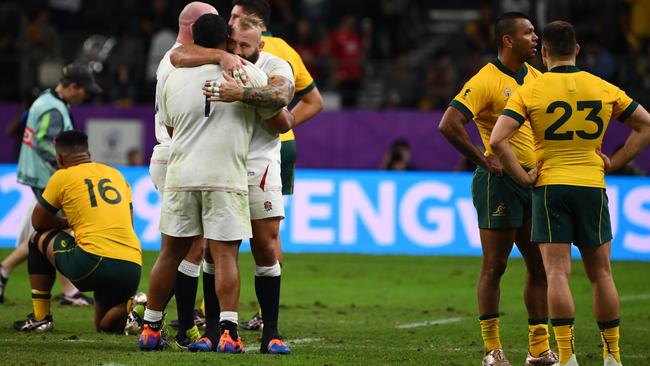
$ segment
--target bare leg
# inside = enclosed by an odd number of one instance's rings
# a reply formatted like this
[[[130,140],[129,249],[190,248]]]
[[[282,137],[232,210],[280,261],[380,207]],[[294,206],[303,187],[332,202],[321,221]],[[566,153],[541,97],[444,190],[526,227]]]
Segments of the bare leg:
[[[553,319],[566,319],[575,317],[575,308],[569,284],[569,279],[571,272],[571,244],[552,244],[541,244],[540,248],[543,258],[544,266],[548,283],[547,293],[549,314]]]
[[[531,222],[529,219],[521,228],[517,230],[516,241],[517,246],[521,253],[526,264],[526,278],[524,290],[524,300],[528,313],[529,318],[545,318],[548,316],[547,295],[547,282],[541,253],[538,245],[530,242],[530,236]]]
[[[6,271],[10,273],[14,268],[27,260],[28,252],[28,241],[22,241],[18,247],[13,251],[2,261],[1,265]]]
[[[506,269],[508,257],[511,251],[515,236],[515,229],[498,230],[480,229],[480,235],[483,253],[481,270],[478,278],[477,289],[479,311],[480,315],[494,313],[498,313],[500,293],[500,280]]]
[[[107,310],[98,305],[95,305],[94,319],[96,328],[98,332],[117,333],[121,333],[123,331],[128,313],[126,303],[122,303],[114,306]]]
[[[602,322],[620,318],[620,305],[618,293],[612,276],[610,259],[611,245],[611,241],[597,247],[581,247],[580,250],[582,257],[585,270],[592,287],[592,305],[594,314],[597,321]]]
[[[193,241],[193,237],[184,237],[186,238],[173,237],[162,234],[161,250],[151,272],[148,291],[148,301],[147,308],[157,311],[163,311],[171,292],[175,282],[177,270],[180,263],[187,254]]]
[[[220,307],[221,312],[227,311],[232,312],[237,312],[240,292],[240,278],[237,260],[241,241],[220,241],[208,240],[208,243],[215,267],[215,286]]]

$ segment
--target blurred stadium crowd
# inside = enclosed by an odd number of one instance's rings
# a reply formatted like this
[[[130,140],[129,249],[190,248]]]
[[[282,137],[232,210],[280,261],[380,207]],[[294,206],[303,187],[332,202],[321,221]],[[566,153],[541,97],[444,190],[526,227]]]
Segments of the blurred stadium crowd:
[[[494,56],[496,51],[492,27],[494,18],[503,11],[520,11],[532,16],[539,31],[549,21],[563,19],[575,24],[582,50],[578,61],[579,66],[627,90],[632,97],[647,106],[650,101],[650,0],[507,0],[450,2],[429,0],[270,0],[272,7],[271,31],[289,42],[300,54],[324,95],[337,101],[334,105],[367,109],[406,108],[425,110],[444,108],[464,82]],[[155,70],[161,57],[174,41],[177,30],[177,15],[188,0],[156,0],[146,1],[124,0],[3,0],[0,4],[0,68],[3,80],[0,86],[0,101],[20,102],[27,106],[40,90],[57,83],[61,66],[74,60],[91,63],[105,92],[94,103],[122,106],[153,103]],[[227,17],[231,6],[228,0],[208,1]],[[538,58],[533,65],[543,70]]]

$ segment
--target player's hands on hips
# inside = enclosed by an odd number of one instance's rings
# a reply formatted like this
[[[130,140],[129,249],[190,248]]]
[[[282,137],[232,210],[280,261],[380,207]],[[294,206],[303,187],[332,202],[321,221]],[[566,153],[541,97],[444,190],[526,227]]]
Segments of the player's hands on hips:
[[[243,84],[245,84],[249,81],[246,73],[244,69],[244,63],[243,59],[236,55],[227,53],[222,56],[220,65],[225,72],[237,79]]]
[[[498,176],[502,176],[503,174],[503,167],[498,156],[494,155],[488,155],[486,158],[488,170],[490,173]]]
[[[224,81],[220,83],[213,80],[206,81],[202,89],[204,94],[210,102],[233,102],[242,100],[244,91],[241,82],[224,72],[223,75]]]
[[[536,167],[535,167],[527,172],[527,180],[524,182],[526,186],[529,186],[535,184],[536,180],[538,179],[539,173],[543,165],[543,161],[538,161]]]
[[[607,173],[611,172],[616,170],[617,169],[613,169],[612,163],[610,158],[601,151],[602,150],[597,150],[597,152],[600,156],[604,163],[604,171]]]

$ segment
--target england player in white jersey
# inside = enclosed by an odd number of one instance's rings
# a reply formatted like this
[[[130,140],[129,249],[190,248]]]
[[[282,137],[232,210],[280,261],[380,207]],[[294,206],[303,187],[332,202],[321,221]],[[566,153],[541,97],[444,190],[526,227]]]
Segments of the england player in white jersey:
[[[201,93],[200,87],[206,79],[221,78],[222,68],[215,65],[207,65],[198,68],[173,70],[165,83],[159,108],[161,116],[171,137],[170,152],[163,196],[160,228],[164,235],[160,253],[151,275],[148,306],[145,312],[143,329],[139,342],[140,349],[159,349],[163,343],[160,331],[162,324],[162,312],[179,264],[191,246],[193,237],[203,235],[207,240],[216,265],[217,292],[220,301],[223,352],[242,352],[243,347],[236,333],[239,292],[239,274],[236,263],[238,248],[242,238],[251,237],[248,210],[246,164],[249,143],[257,113],[269,119],[275,112],[238,103],[209,103]],[[226,24],[224,20],[215,14],[203,14],[192,26],[195,43],[208,47],[225,49]],[[255,87],[266,84],[266,75],[248,64],[244,69]]]
[[[183,45],[188,47],[193,46],[192,25],[199,16],[209,13],[217,15],[217,10],[211,5],[200,2],[191,2],[181,12],[179,16],[179,32],[175,43],[172,47],[164,56],[160,62],[156,72],[155,115],[155,136],[158,142],[152,153],[149,169],[152,181],[157,190],[162,193],[165,186],[165,178],[169,156],[169,147],[171,140],[159,111],[162,100],[162,94],[165,83],[170,74],[174,69],[172,51]],[[178,330],[175,340],[178,347],[185,347],[189,343],[198,339],[200,335],[194,323],[193,312],[202,260],[206,244],[202,237],[197,237],[187,255],[178,267],[176,278],[173,289],[176,300],[178,316]],[[243,65],[241,59],[223,50],[197,47],[192,47],[193,52],[186,52],[183,57],[188,61],[198,61],[209,60],[214,63],[220,64],[222,68],[237,75],[246,75],[239,71]],[[138,324],[127,324],[129,328]],[[211,287],[207,291],[215,291]],[[210,279],[214,276],[211,272]]]
[[[280,170],[280,131],[261,120],[255,127],[249,148],[248,167],[248,181],[249,203],[253,236],[251,240],[251,249],[256,263],[255,278],[255,289],[265,321],[260,350],[263,353],[287,354],[292,352],[280,338],[278,326],[281,270],[275,248],[279,238],[280,221],[284,218],[284,211]],[[215,100],[226,101],[240,100],[251,104],[278,107],[291,100],[295,84],[291,67],[286,61],[265,52],[261,52],[265,42],[261,41],[263,22],[255,16],[246,16],[237,19],[232,28],[229,43],[229,50],[260,67],[269,77],[269,84],[280,85],[284,88],[274,88],[268,87],[263,90],[244,88],[231,80],[220,85],[220,95],[216,96],[206,93]]]

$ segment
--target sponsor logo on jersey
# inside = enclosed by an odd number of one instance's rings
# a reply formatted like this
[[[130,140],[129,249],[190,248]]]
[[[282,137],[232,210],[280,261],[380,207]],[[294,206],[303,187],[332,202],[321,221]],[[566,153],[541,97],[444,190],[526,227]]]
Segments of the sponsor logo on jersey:
[[[272,210],[273,209],[272,204],[270,201],[265,201],[264,204],[264,209],[268,212]]]

